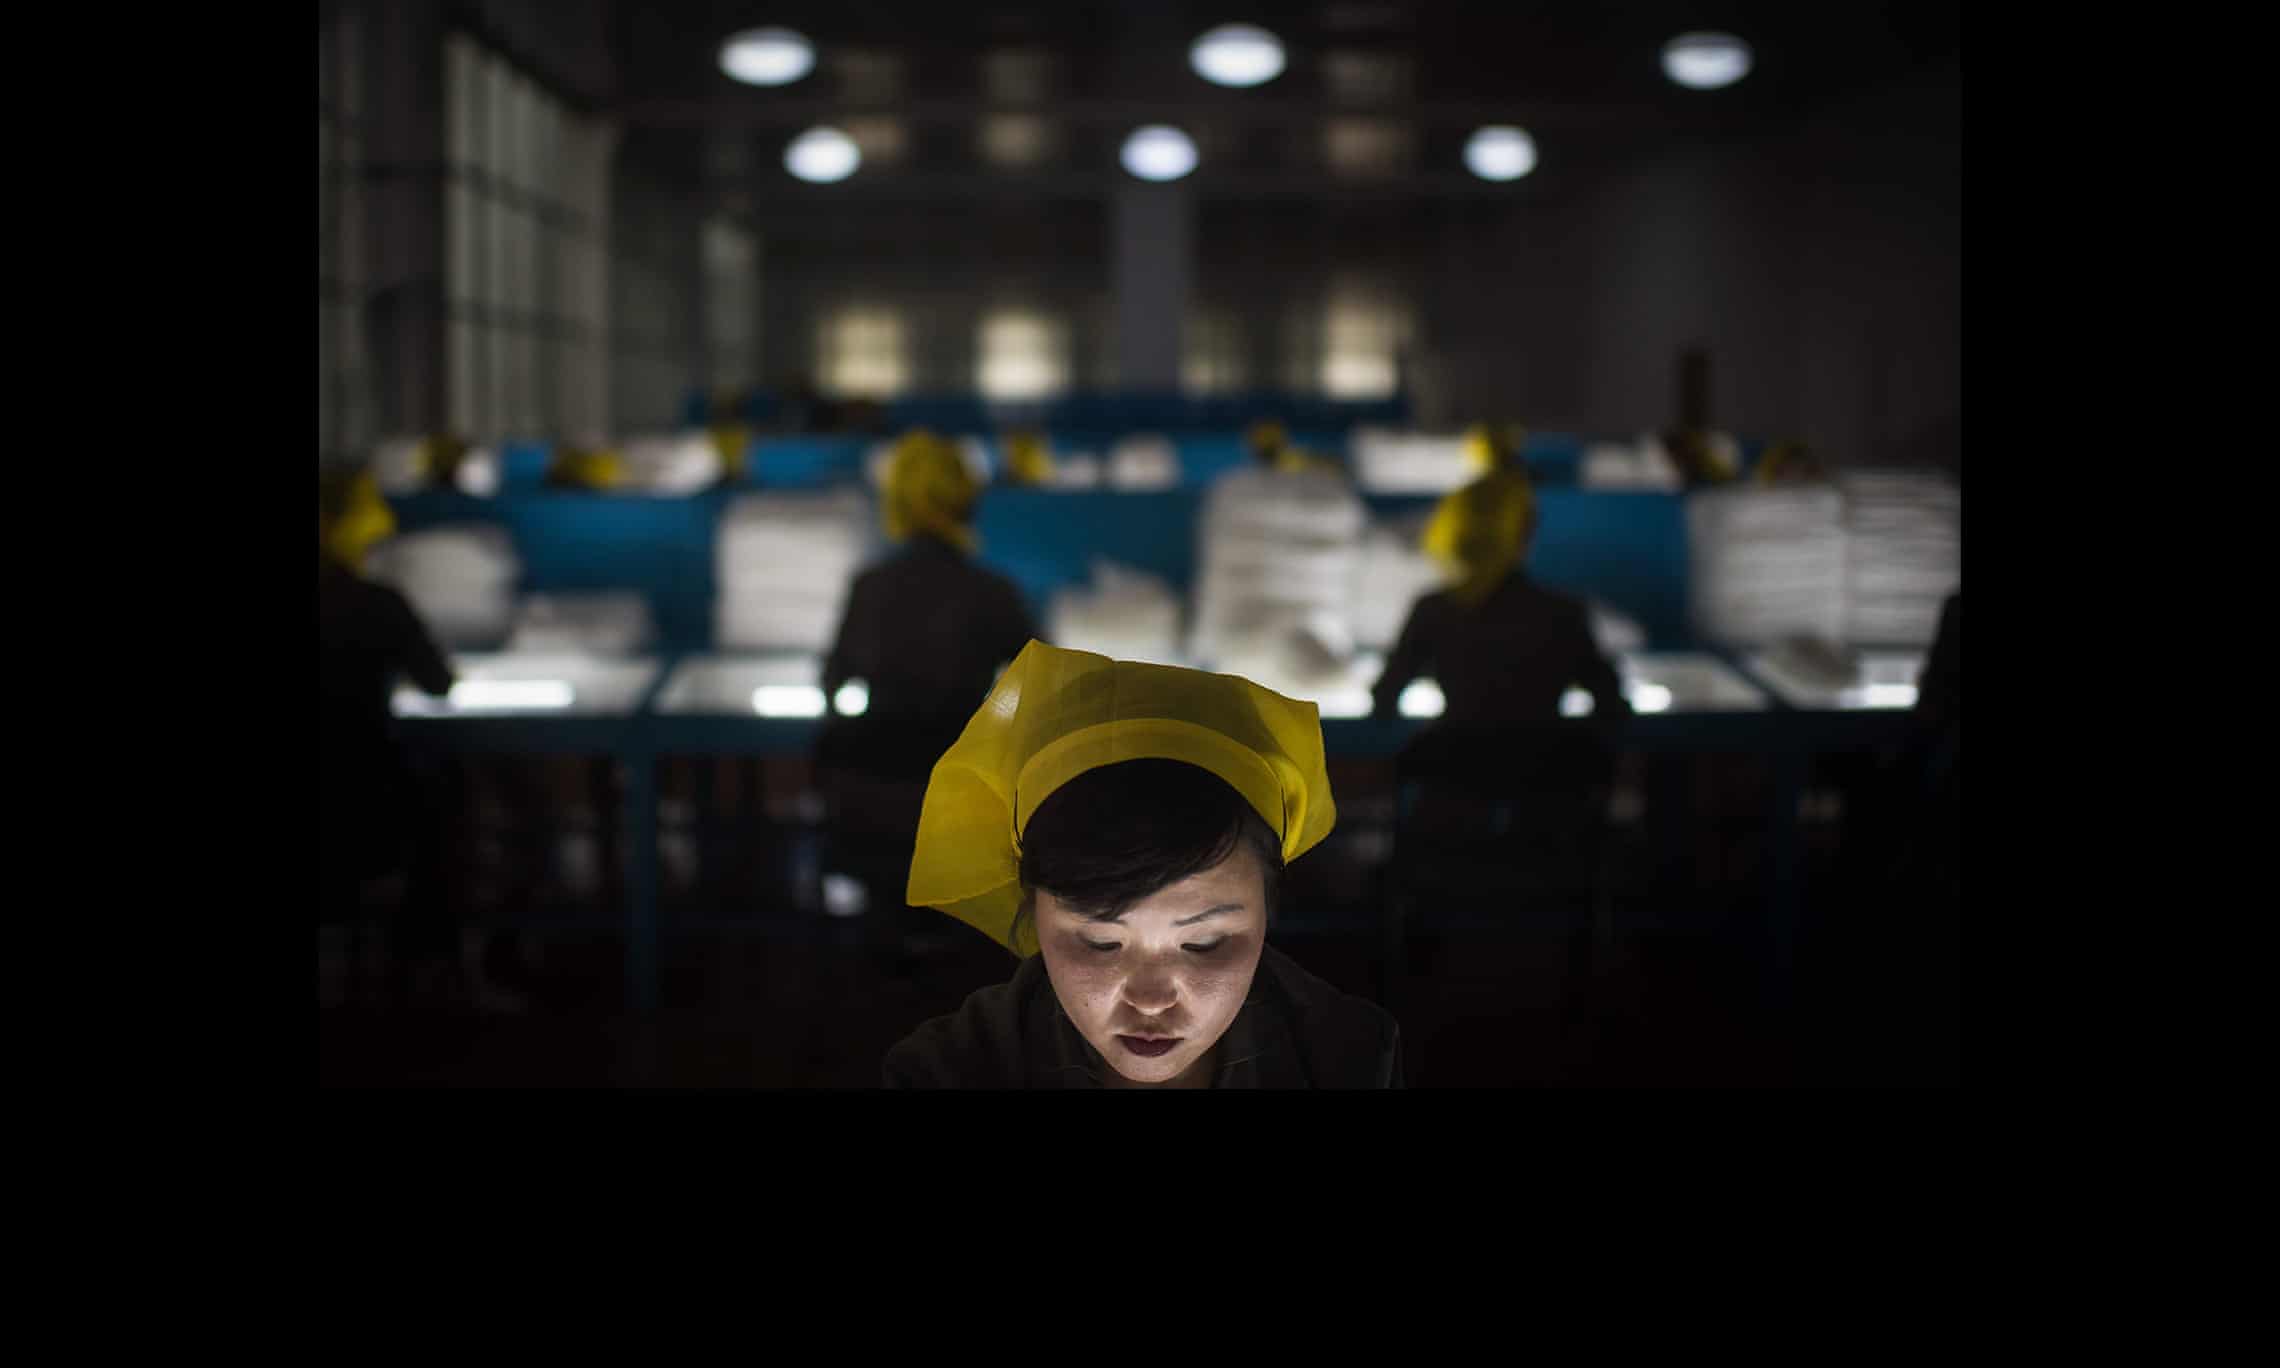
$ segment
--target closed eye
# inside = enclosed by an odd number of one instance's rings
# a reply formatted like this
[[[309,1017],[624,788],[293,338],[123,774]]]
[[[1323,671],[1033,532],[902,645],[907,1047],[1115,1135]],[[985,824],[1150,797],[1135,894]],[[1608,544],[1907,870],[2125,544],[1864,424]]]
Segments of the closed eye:
[[[1216,952],[1227,944],[1229,938],[1223,937],[1213,942],[1201,944],[1185,944],[1182,948],[1190,953],[1205,954]],[[1080,943],[1089,950],[1103,954],[1112,953],[1121,948],[1120,943],[1098,943],[1080,938]]]

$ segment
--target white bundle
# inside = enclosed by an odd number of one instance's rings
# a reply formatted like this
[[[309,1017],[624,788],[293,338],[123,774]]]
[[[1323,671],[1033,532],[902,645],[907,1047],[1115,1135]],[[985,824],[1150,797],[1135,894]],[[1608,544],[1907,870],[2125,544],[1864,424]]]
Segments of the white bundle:
[[[1439,567],[1418,547],[1426,518],[1422,515],[1375,523],[1363,533],[1356,557],[1353,628],[1358,645],[1375,650],[1390,647],[1398,638],[1416,599],[1442,587],[1445,579]]]
[[[1056,459],[1049,487],[1061,489],[1096,488],[1103,482],[1103,472],[1101,460],[1090,453],[1078,452]]]
[[[1683,487],[1683,477],[1658,438],[1648,434],[1635,445],[1612,443],[1594,443],[1586,448],[1579,471],[1579,483],[1583,488],[1632,490],[1675,491]]]
[[[519,652],[563,652],[579,654],[620,655],[639,653],[655,639],[654,628],[646,597],[636,592],[608,592],[585,594],[534,594],[525,596],[519,606],[507,650]]]
[[[622,447],[628,492],[670,495],[695,493],[711,486],[720,476],[721,467],[717,451],[707,431],[692,429],[671,435],[630,438]]]
[[[1937,473],[1867,470],[1840,475],[1836,484],[1846,497],[1847,552],[1845,637],[1852,642],[1897,645],[1927,645],[1934,639],[1944,598],[1960,583],[1960,492],[1950,480]]]
[[[506,530],[486,524],[460,524],[401,535],[373,547],[366,565],[373,580],[392,585],[403,593],[440,644],[455,648],[483,647],[497,643],[509,633],[513,619],[513,588],[522,566]]]
[[[1301,630],[1352,649],[1354,584],[1367,510],[1342,477],[1327,474],[1244,469],[1215,481],[1207,497],[1199,538],[1200,557],[1192,653],[1203,661],[1255,654]]]
[[[454,473],[454,481],[461,492],[480,497],[491,497],[499,491],[503,476],[501,459],[497,449],[479,446],[467,452],[460,461]]]
[[[724,513],[716,541],[715,645],[723,649],[828,650],[838,625],[849,583],[872,549],[872,502],[859,491],[841,490],[827,493],[750,495],[734,500]]]
[[[1369,428],[1356,429],[1349,443],[1359,486],[1372,492],[1413,494],[1444,493],[1460,488],[1480,473],[1466,452],[1463,436],[1447,436]]]
[[[1828,486],[1767,489],[1734,487],[1698,491],[1687,498],[1691,613],[1697,634],[1730,644],[1753,644],[1803,635],[1831,639],[1841,636],[1845,613],[1844,583],[1845,543],[1842,495]]]
[[[1170,489],[1177,486],[1180,478],[1180,465],[1176,450],[1168,438],[1152,434],[1126,437],[1113,446],[1108,459],[1107,482],[1113,488],[1128,490]]]
[[[380,490],[388,495],[415,492],[423,486],[426,476],[422,439],[415,437],[395,437],[380,441],[375,446],[370,468]]]
[[[1058,590],[1049,599],[1047,637],[1058,646],[1097,653],[1114,659],[1178,665],[1180,601],[1167,582],[1143,572],[1103,560],[1093,561],[1091,587]]]

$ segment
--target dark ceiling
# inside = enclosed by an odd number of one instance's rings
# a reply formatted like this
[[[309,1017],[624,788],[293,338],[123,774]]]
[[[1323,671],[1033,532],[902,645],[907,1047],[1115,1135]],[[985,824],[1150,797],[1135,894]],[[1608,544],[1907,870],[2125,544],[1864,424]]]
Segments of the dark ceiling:
[[[837,193],[935,194],[971,185],[983,166],[976,139],[981,120],[1006,114],[1051,124],[1054,150],[1024,177],[1031,189],[1089,193],[1114,180],[1114,143],[1140,122],[1177,122],[1195,133],[1207,153],[1198,184],[1273,192],[1283,175],[1293,193],[1322,188],[1326,124],[1335,119],[1360,123],[1354,137],[1392,139],[1387,174],[1346,178],[1357,192],[1481,191],[1455,164],[1464,134],[1484,122],[1519,122],[1551,150],[1601,160],[1673,135],[1738,136],[1799,120],[1844,97],[1955,57],[1959,45],[1957,4],[1808,5],[1747,0],[1549,5],[1342,0],[1233,6],[1168,0],[1011,4],[670,0],[617,6],[609,21],[617,90],[611,106],[649,160],[719,187],[740,181],[798,193],[776,163],[782,140],[812,123],[868,123],[895,147]],[[1189,70],[1186,47],[1203,30],[1233,20],[1261,23],[1282,38],[1289,60],[1284,74],[1258,89],[1223,90]],[[807,79],[779,89],[746,88],[719,73],[717,48],[727,34],[764,24],[795,28],[818,45],[819,66]],[[1753,44],[1755,68],[1741,84],[1711,93],[1678,88],[1661,74],[1658,50],[1670,36],[1702,29],[1733,31]]]

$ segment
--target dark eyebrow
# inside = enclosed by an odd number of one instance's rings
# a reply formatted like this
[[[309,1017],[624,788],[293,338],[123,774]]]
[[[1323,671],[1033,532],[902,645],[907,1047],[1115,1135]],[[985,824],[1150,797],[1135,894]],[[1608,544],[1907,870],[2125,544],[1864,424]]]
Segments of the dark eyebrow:
[[[1192,925],[1223,914],[1242,911],[1244,905],[1240,903],[1222,903],[1191,917],[1175,921],[1172,925],[1179,926]],[[1115,912],[1103,915],[1082,914],[1087,920],[1097,924],[1121,924],[1123,908]]]
[[[1241,911],[1243,905],[1239,903],[1223,903],[1187,919],[1176,921],[1174,926],[1187,926],[1227,913]]]

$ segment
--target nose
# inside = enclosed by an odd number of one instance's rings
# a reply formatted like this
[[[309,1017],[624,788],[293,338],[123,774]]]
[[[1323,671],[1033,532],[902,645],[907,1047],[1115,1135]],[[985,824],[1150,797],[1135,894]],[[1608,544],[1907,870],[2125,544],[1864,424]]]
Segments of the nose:
[[[1149,969],[1137,973],[1126,981],[1122,995],[1127,1003],[1136,1011],[1151,1017],[1164,1013],[1176,1004],[1178,996],[1177,988],[1172,975],[1161,970]]]

